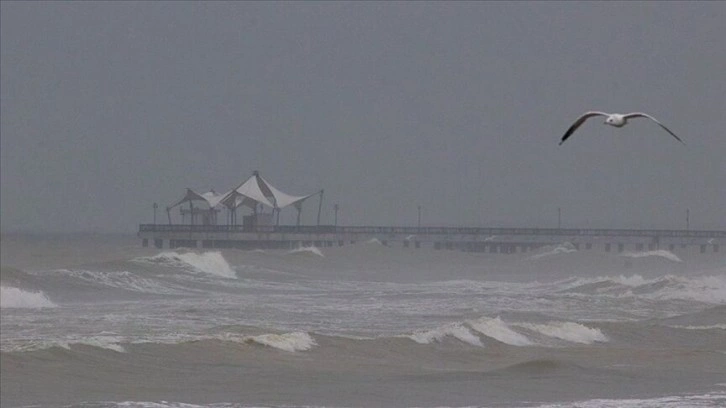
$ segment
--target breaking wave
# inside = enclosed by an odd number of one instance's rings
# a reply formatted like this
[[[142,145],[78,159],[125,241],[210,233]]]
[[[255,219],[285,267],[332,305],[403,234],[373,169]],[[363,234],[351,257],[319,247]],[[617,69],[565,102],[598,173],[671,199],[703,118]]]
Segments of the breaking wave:
[[[694,330],[726,330],[726,324],[713,324],[715,325],[684,326],[671,326],[671,327],[679,329]]]
[[[61,274],[93,284],[102,286],[142,293],[159,294],[181,294],[186,292],[154,279],[146,278],[137,275],[127,271],[101,271],[60,269],[52,272]]]
[[[125,353],[126,349],[121,344],[124,339],[114,335],[99,334],[94,336],[76,337],[62,339],[46,340],[38,340],[18,342],[11,340],[4,341],[0,349],[4,352],[28,352],[40,350],[49,349],[56,347],[67,350],[71,350],[73,346],[89,346],[114,351],[120,353]]]
[[[706,407],[716,407],[726,405],[726,392],[712,392],[699,395],[669,396],[646,399],[597,399],[564,403],[545,404],[531,407],[534,408],[650,408],[657,407],[661,408]]]
[[[195,271],[226,278],[236,279],[237,277],[235,272],[219,251],[207,252],[200,253],[190,252],[180,253],[171,251],[169,252],[163,252],[157,255],[150,257],[143,257],[134,259],[133,261],[159,264],[190,269]]]
[[[506,344],[517,346],[530,346],[535,344],[530,339],[512,329],[498,317],[496,318],[488,318],[484,317],[470,323],[472,328],[488,337],[492,338]]]
[[[657,407],[661,408],[706,407],[718,407],[726,403],[726,392],[717,391],[709,393],[692,395],[679,395],[640,399],[597,399],[568,402],[561,402],[538,405],[529,402],[522,406],[534,408],[650,408]],[[256,406],[232,402],[223,402],[199,405],[193,403],[165,401],[137,401],[111,401],[88,403],[81,403],[79,407],[100,408],[232,408],[250,408]],[[565,365],[557,362],[543,361],[521,366],[522,369],[532,369],[536,370],[559,369],[563,370],[569,368]],[[520,369],[519,366],[512,369]]]
[[[670,260],[674,262],[683,262],[678,256],[671,252],[666,250],[653,250],[655,251],[637,252],[632,252],[624,253],[620,256],[635,258],[650,257],[661,257]]]
[[[420,344],[429,344],[442,341],[448,337],[454,338],[468,344],[484,348],[481,338],[475,332],[505,344],[522,347],[529,346],[547,346],[548,342],[538,343],[526,335],[517,331],[517,328],[536,333],[538,335],[580,344],[591,344],[595,342],[606,342],[610,340],[604,335],[600,329],[588,327],[579,323],[569,322],[551,322],[543,324],[528,323],[524,322],[506,323],[498,317],[494,318],[483,317],[476,320],[448,324],[429,330],[422,330],[416,331],[412,334],[405,336]]]
[[[58,306],[48,299],[46,295],[42,291],[32,292],[13,287],[0,286],[0,307],[5,308],[54,308]]]
[[[544,257],[548,257],[553,255],[573,253],[578,251],[572,243],[567,242],[553,248],[551,247],[545,247],[550,249],[545,252],[539,253],[530,257],[532,259],[539,259]]]
[[[251,336],[245,337],[245,343],[254,343],[270,347],[289,352],[306,351],[317,345],[315,339],[306,332],[291,332],[293,333],[275,334],[266,334],[255,336]]]
[[[484,346],[479,337],[474,334],[466,327],[461,323],[452,323],[430,330],[425,330],[417,331],[407,337],[420,344],[430,344],[434,342],[441,342],[447,337],[452,337],[469,344],[480,347]]]
[[[310,246],[306,247],[300,247],[295,249],[288,252],[288,254],[306,254],[315,255],[320,257],[324,257],[324,255],[320,249],[314,246]]]
[[[515,323],[516,326],[528,329],[546,336],[580,344],[591,344],[595,342],[607,342],[608,338],[597,328],[592,328],[573,322],[550,322],[545,324],[525,323]]]
[[[669,275],[651,279],[646,279],[639,275],[627,276],[588,278],[579,278],[568,282],[566,288],[561,291],[591,295],[607,295],[619,297],[629,297],[636,296],[656,300],[690,300],[704,303],[721,304],[726,303],[726,276],[713,276],[685,277]]]

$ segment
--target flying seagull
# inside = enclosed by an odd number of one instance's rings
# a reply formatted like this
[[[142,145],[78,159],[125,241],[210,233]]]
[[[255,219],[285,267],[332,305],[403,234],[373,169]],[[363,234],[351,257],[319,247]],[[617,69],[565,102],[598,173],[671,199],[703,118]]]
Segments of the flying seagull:
[[[620,128],[626,125],[628,120],[629,119],[642,117],[647,118],[655,122],[676,139],[685,145],[683,141],[670,130],[653,117],[647,114],[639,112],[635,112],[626,114],[609,114],[604,112],[594,111],[589,111],[580,116],[571,126],[566,132],[559,143],[561,145],[589,118],[597,116],[606,116],[605,124]]]

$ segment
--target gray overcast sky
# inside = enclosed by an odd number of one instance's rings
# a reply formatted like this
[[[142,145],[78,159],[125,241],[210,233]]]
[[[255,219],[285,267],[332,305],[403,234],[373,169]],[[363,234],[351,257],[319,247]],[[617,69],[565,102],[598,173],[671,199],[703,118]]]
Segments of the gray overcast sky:
[[[545,2],[406,3],[96,2],[1,2],[1,141],[0,202],[2,231],[134,231],[140,222],[151,222],[154,200],[163,208],[183,194],[184,188],[228,190],[257,170],[281,190],[298,195],[325,188],[323,223],[332,223],[334,203],[340,203],[340,224],[416,225],[416,205],[422,205],[424,225],[554,226],[561,206],[564,227],[684,228],[686,208],[690,208],[691,228],[726,228],[726,2],[565,3]],[[620,129],[602,125],[602,117],[588,122],[562,147],[557,141],[576,117],[590,109],[614,112],[645,111],[657,117],[688,143],[684,147],[653,123],[642,119]],[[315,223],[317,200],[306,203],[303,223]],[[288,210],[284,220],[294,221],[294,210]]]

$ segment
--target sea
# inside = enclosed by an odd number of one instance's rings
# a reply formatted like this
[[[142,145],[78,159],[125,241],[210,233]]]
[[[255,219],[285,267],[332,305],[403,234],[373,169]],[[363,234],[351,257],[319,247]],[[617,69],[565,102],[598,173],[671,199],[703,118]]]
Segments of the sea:
[[[2,407],[182,407],[583,407],[725,407],[726,398],[726,251],[701,253],[680,249],[617,253],[578,249],[566,242],[524,253],[504,254],[388,247],[376,240],[337,247],[303,247],[291,250],[144,249],[135,235],[92,234],[56,235],[6,234],[0,240],[0,403]]]

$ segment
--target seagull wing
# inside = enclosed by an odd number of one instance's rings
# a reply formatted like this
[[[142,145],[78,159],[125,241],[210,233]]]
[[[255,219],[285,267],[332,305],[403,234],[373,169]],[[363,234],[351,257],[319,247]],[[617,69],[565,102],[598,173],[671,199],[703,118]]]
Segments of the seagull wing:
[[[624,115],[624,118],[627,119],[641,117],[647,118],[655,122],[670,134],[676,139],[685,145],[685,143],[669,129],[653,117],[647,114],[639,112],[633,112],[635,113],[630,113],[626,115]]]
[[[596,116],[610,116],[606,113],[597,111],[590,111],[585,113],[576,120],[566,132],[558,145],[562,145],[574,132],[578,128],[585,122],[588,118]]]

